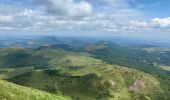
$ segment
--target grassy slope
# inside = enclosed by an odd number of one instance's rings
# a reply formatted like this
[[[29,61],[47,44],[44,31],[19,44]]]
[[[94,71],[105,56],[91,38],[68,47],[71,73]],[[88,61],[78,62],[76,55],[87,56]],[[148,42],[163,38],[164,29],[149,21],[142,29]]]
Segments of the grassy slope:
[[[164,70],[166,71],[170,71],[170,66],[160,65],[159,67]]]
[[[0,80],[0,100],[70,100],[70,99],[63,96],[58,96],[45,92],[29,88],[17,85],[6,81]]]
[[[40,56],[41,54],[44,58],[51,59],[48,63],[50,67],[56,68],[57,67],[62,66],[60,67],[69,66],[87,66],[91,65],[95,63],[100,63],[100,61],[98,60],[94,60],[96,59],[91,58],[91,55],[87,53],[78,53],[65,51],[60,49],[56,50],[50,49],[45,49],[47,50],[43,50],[39,52],[38,52]]]
[[[1,68],[0,71],[0,79],[8,79],[16,76],[21,75],[25,73],[30,72],[35,69],[32,67],[20,67],[18,68]]]
[[[169,93],[170,95],[170,72],[168,71],[168,67],[162,66],[164,68],[161,68],[161,65],[170,65],[169,63],[170,55],[169,55],[170,53],[168,49],[166,48],[158,48],[154,46],[150,45],[137,45],[139,46],[132,45],[134,46],[126,45],[128,46],[115,45],[112,43],[108,43],[106,47],[107,48],[99,48],[99,50],[96,46],[96,44],[92,46],[93,48],[84,49],[83,51],[87,51],[91,53],[95,56],[95,58],[101,59],[111,64],[114,64],[128,67],[129,68],[134,68],[138,70],[141,70],[154,76],[159,80],[161,86],[164,92],[164,99],[157,99],[160,100],[169,100],[170,98]],[[97,45],[103,45],[103,43],[101,43]]]
[[[60,71],[56,70],[46,70],[48,71],[40,70],[34,71],[11,79],[11,81],[24,85],[51,92],[53,93],[60,92],[64,94],[65,95],[70,96],[76,99],[85,100],[90,100],[101,99],[105,100],[109,99],[118,100],[151,100],[149,99],[156,100],[163,92],[161,88],[160,88],[158,80],[152,76],[141,71],[138,71],[133,69],[125,68],[121,66],[111,65],[105,63],[100,60],[92,58],[89,54],[83,53],[79,53],[69,52],[61,50],[55,50],[49,49],[38,52],[38,54],[43,56],[44,57],[52,59],[48,62],[50,67],[54,69],[60,69]],[[129,88],[133,85],[136,80],[142,80],[146,83],[145,84],[146,87],[142,88],[140,88],[140,91],[136,93],[135,92],[130,90]],[[78,67],[75,71],[74,67]]]
[[[0,68],[10,68],[25,67],[31,67],[29,66],[33,67],[32,66],[36,67],[40,67],[42,68],[48,65],[46,62],[49,60],[44,58],[43,57],[36,54],[36,52],[34,52],[34,51],[30,49],[18,48],[3,48],[5,49],[0,49]]]
[[[101,77],[103,79],[97,83],[106,88],[110,91],[110,95],[112,95],[113,96],[115,100],[122,100],[120,99],[132,100],[130,99],[136,100],[136,98],[140,99],[140,100],[149,98],[152,99],[156,96],[160,95],[163,92],[159,85],[161,84],[152,76],[143,72],[132,69],[125,68],[120,66],[116,66],[108,65],[104,64],[106,65],[102,65],[99,67],[100,66],[87,67],[78,71],[73,73],[73,75],[86,75],[89,73],[94,73]],[[138,93],[134,93],[134,91],[130,91],[130,86],[132,86],[136,80],[143,80],[145,83],[146,87],[141,89],[140,90]],[[113,84],[114,82],[114,86]]]

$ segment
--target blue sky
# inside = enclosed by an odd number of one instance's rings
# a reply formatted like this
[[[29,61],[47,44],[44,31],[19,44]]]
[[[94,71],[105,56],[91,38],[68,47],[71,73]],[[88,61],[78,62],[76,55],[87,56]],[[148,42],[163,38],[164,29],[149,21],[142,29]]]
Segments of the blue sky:
[[[109,35],[107,36],[114,35],[123,34],[129,36],[142,36],[147,37],[145,36],[153,37],[151,36],[160,37],[170,37],[170,12],[169,14],[170,6],[170,0],[0,0],[0,34],[39,34],[46,35],[50,34],[57,35],[77,35],[81,36],[86,35]]]

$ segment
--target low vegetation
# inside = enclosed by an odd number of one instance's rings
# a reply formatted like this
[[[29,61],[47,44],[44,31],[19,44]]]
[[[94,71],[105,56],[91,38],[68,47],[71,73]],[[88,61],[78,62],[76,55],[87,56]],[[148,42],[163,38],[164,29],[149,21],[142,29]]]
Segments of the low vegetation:
[[[78,53],[66,51],[59,49],[45,49],[36,53],[46,58],[51,60],[48,61],[49,67],[48,65],[49,69],[40,69],[17,76],[9,79],[9,80],[18,84],[30,87],[49,92],[55,94],[60,93],[66,96],[69,96],[76,100],[104,100],[110,99],[117,100],[135,100],[139,99],[142,100],[142,98],[147,100],[161,97],[163,95],[163,91],[158,80],[151,75],[144,73],[144,72],[133,69],[126,68],[122,66],[112,65],[106,63],[101,60],[93,58],[91,54],[79,52]]]
[[[170,73],[166,66],[170,66],[168,61],[170,58],[169,51],[163,51],[164,53],[157,50],[150,52],[147,51],[146,48],[151,48],[149,45],[148,47],[142,46],[143,47],[134,46],[119,45],[109,42],[99,42],[99,43],[87,45],[84,45],[84,47],[74,45],[74,46],[64,44],[60,44],[31,49],[13,48],[4,49],[0,49],[0,78],[5,79],[13,83],[6,82],[1,80],[1,84],[9,84],[9,89],[7,85],[0,85],[1,86],[5,87],[3,91],[7,90],[9,91],[0,94],[0,97],[4,98],[8,100],[7,95],[16,95],[16,99],[13,100],[22,100],[25,96],[29,100],[66,100],[71,98],[74,100],[167,100],[170,98],[168,94],[170,93],[170,76],[169,78]],[[31,97],[28,96],[25,91],[29,91]],[[161,67],[155,66],[156,65],[162,65],[160,64],[166,65]],[[13,93],[13,89],[19,92]],[[38,97],[35,97],[34,94],[37,94]],[[22,92],[19,88],[23,88]],[[9,100],[13,97],[9,96]],[[24,86],[30,87],[28,88],[22,86]],[[20,92],[23,96],[19,94]]]
[[[54,95],[49,93],[34,89],[21,86],[15,84],[2,80],[0,80],[0,100],[71,100],[71,98],[65,97],[61,95]]]

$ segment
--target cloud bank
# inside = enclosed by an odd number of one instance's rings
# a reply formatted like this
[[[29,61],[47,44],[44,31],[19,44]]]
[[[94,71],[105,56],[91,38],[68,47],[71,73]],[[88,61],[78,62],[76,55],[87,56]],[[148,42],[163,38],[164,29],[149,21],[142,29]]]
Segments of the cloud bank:
[[[69,19],[69,17],[73,18],[90,16],[92,13],[92,7],[88,2],[84,1],[75,2],[74,0],[32,0],[32,2],[39,6],[44,7],[44,9],[45,9],[47,13],[56,15],[64,17],[68,17]]]
[[[158,31],[163,32],[170,32],[170,17],[164,18],[148,18],[146,14],[142,11],[138,9],[131,7],[129,1],[135,1],[133,0],[29,0],[26,7],[24,0],[16,4],[7,4],[3,2],[0,2],[1,6],[0,7],[0,32],[35,32],[39,33],[43,32],[45,33],[49,32],[58,33],[62,31],[84,32],[105,33],[109,32],[110,33],[125,33],[130,32],[134,33],[141,32],[148,32],[146,33]]]

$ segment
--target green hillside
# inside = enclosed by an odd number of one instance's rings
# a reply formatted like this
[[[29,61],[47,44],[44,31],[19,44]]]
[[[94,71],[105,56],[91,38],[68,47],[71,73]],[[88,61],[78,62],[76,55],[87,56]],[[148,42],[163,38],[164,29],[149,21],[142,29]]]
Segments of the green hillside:
[[[100,59],[94,58],[94,56],[86,52],[73,52],[60,49],[56,47],[55,49],[46,48],[38,50],[26,49],[15,48],[5,49],[1,49],[0,53],[1,60],[0,66],[2,66],[0,69],[0,78],[6,79],[17,84],[33,88],[51,93],[55,95],[61,94],[67,97],[67,96],[72,98],[75,100],[135,100],[166,100],[166,96],[164,95],[164,91],[159,81],[153,76],[146,73],[142,71],[137,70],[118,65],[113,64],[109,64]],[[106,48],[102,46],[97,48],[99,49]],[[15,59],[15,61],[11,62],[9,61]],[[5,59],[2,58],[5,57]]]
[[[119,100],[131,100],[131,99],[135,100],[139,99],[140,100],[146,99],[147,100],[151,99],[152,100],[157,100],[153,98],[157,98],[162,95],[163,91],[160,87],[160,85],[158,81],[152,76],[140,71],[124,68],[120,68],[120,66],[113,66],[109,65],[105,66],[102,65],[101,67],[96,66],[92,67],[87,67],[77,71],[73,72],[71,75],[67,73],[60,70],[51,70],[33,71],[33,72],[18,76],[10,80],[19,84],[35,88],[53,93],[61,92],[64,95],[70,96],[74,98],[78,98],[81,100],[86,100],[88,97],[88,100],[95,100],[95,98],[104,99],[104,100],[110,98],[110,99]]]
[[[36,56],[36,51],[35,53],[32,49],[18,48],[3,48],[5,49],[0,49],[0,68],[9,68],[24,67],[33,66],[37,68],[43,68],[47,66],[49,64],[45,63],[49,60],[48,59],[41,57],[43,56],[37,55]]]
[[[106,99],[113,100],[158,100],[163,99],[163,90],[161,89],[159,81],[151,75],[134,69],[126,68],[122,66],[110,65],[98,59],[93,58],[90,54],[84,53],[78,53],[65,51],[60,49],[59,50],[47,49],[46,50],[38,51],[38,55],[40,55],[45,58],[52,59],[48,61],[49,69],[41,69],[26,73],[15,77],[10,79],[9,80],[18,84],[50,92],[54,94],[58,93],[62,93],[64,95],[69,96],[76,100],[108,100]]]
[[[69,98],[65,97],[61,95],[59,95],[57,96],[49,93],[34,89],[21,86],[11,83],[6,81],[0,80],[0,100],[72,100]]]

